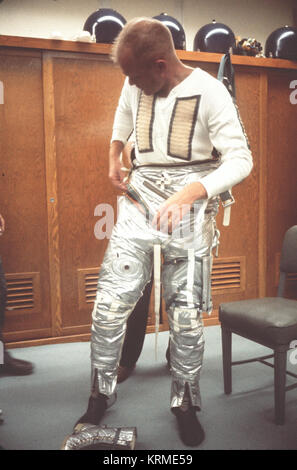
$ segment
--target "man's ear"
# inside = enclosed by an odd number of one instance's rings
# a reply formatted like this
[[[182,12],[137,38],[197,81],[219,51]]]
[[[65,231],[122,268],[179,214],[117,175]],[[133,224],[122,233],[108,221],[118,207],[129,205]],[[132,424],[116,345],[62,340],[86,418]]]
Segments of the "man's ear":
[[[164,73],[166,71],[167,67],[166,61],[163,59],[158,59],[156,60],[155,61],[155,65],[157,68],[159,72],[160,73]]]

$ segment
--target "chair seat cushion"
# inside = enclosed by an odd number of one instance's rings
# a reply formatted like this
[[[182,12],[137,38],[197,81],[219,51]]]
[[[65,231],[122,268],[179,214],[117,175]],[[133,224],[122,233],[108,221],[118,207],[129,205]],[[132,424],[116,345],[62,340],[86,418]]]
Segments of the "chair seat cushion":
[[[286,299],[281,297],[275,297],[271,298],[264,298],[222,303],[219,308],[219,318],[222,324],[239,331],[248,336],[255,337],[277,344],[287,344],[294,339],[297,339],[297,300]]]

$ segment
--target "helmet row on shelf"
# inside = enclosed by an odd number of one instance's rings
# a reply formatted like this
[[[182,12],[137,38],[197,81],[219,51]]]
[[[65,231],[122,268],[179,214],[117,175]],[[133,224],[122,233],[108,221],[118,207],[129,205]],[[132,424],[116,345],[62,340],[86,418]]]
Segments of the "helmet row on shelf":
[[[261,44],[254,39],[249,38],[239,39],[236,40],[234,33],[226,24],[214,22],[205,25],[199,29],[195,36],[193,47],[194,51],[222,53],[226,53],[231,50],[234,54],[245,55],[259,55],[262,50]],[[126,23],[126,19],[115,10],[106,8],[102,8],[91,14],[87,19],[82,30],[89,32],[95,39],[97,43],[112,43]],[[270,57],[281,58],[293,60],[297,60],[297,28],[286,26],[275,30],[268,37],[265,44],[265,56]],[[173,41],[176,49],[186,50],[186,39],[184,30],[181,24],[174,18],[164,13],[154,17],[154,18],[164,23],[169,29],[172,35]]]

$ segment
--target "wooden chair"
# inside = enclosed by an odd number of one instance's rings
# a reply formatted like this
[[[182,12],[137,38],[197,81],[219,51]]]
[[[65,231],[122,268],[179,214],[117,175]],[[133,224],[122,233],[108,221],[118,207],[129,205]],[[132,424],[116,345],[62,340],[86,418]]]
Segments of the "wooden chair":
[[[297,387],[297,383],[286,387],[286,374],[297,378],[296,374],[286,371],[287,352],[297,339],[297,300],[293,300],[284,298],[285,283],[287,273],[297,273],[297,224],[286,232],[283,243],[280,264],[280,276],[277,297],[269,297],[224,303],[219,306],[219,318],[221,323],[224,387],[225,394],[230,394],[232,390],[232,366],[257,361],[270,366],[274,368],[274,390],[275,424],[285,424],[285,392]],[[274,354],[241,361],[232,362],[232,333],[234,333],[272,349]],[[272,364],[266,360],[271,357],[275,358]]]

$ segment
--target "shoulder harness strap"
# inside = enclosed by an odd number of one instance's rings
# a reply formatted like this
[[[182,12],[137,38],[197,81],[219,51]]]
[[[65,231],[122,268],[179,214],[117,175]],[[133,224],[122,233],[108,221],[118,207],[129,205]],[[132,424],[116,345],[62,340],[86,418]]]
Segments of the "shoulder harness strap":
[[[231,60],[230,53],[226,53],[221,59],[217,75],[217,79],[221,81],[226,87],[231,96],[235,105],[236,103],[236,95],[235,84],[234,69],[232,65]],[[219,195],[222,204],[224,209],[223,226],[230,226],[231,209],[231,205],[234,204],[235,200],[232,194],[231,188],[227,190]]]

